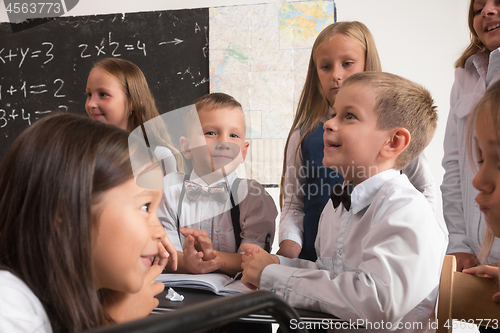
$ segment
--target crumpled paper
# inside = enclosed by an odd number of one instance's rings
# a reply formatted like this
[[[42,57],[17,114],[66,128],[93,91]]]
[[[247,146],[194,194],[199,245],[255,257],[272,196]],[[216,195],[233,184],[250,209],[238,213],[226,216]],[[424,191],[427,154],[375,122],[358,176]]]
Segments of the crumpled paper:
[[[169,288],[166,296],[164,297],[167,299],[174,302],[180,302],[184,300],[184,296],[179,294],[174,290],[171,288]]]

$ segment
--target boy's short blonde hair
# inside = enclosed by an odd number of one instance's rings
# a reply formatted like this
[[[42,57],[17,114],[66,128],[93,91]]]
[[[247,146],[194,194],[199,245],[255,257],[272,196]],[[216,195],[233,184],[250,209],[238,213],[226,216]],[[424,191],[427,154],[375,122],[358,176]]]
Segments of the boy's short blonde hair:
[[[194,103],[196,108],[198,112],[202,110],[205,111],[210,111],[214,109],[227,108],[238,108],[243,111],[242,106],[236,99],[229,95],[224,93],[211,93],[203,96],[197,99]]]
[[[436,129],[438,116],[433,99],[429,91],[422,86],[407,79],[393,74],[381,72],[363,72],[352,75],[343,83],[342,87],[357,84],[362,85],[372,90],[375,95],[374,110],[378,117],[377,126],[379,130],[388,130],[401,127],[407,129],[411,136],[410,142],[408,146],[397,158],[395,168],[400,170],[405,167],[421,153],[430,142]]]
[[[191,133],[193,123],[194,124],[199,124],[198,117],[198,112],[203,111],[211,111],[216,109],[227,108],[232,108],[237,109],[243,113],[243,109],[242,106],[236,99],[229,95],[224,93],[209,93],[197,99],[194,103],[194,108],[192,104],[190,108],[186,114],[184,123],[185,135],[189,136]]]

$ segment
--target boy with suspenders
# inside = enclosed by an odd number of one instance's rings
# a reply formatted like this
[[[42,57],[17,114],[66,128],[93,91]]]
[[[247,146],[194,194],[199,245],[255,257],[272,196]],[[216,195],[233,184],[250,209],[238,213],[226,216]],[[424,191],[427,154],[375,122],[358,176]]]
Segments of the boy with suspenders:
[[[217,271],[233,276],[241,270],[241,254],[239,250],[241,243],[248,243],[258,245],[269,250],[273,241],[277,211],[273,200],[261,185],[254,180],[238,178],[235,170],[245,159],[249,143],[245,141],[245,120],[241,105],[231,96],[220,93],[212,93],[202,97],[195,102],[196,109],[192,109],[185,118],[185,136],[180,138],[182,152],[185,158],[192,160],[193,170],[190,174],[171,173],[164,177],[164,196],[158,212],[158,217],[165,227],[170,238],[178,250],[179,262],[177,273],[205,273]]]

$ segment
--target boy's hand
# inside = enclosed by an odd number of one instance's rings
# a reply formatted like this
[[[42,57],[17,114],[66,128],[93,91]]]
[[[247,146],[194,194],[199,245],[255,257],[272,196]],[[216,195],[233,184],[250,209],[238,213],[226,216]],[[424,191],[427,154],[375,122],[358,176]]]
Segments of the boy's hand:
[[[208,234],[205,230],[201,230],[190,228],[181,228],[180,233],[186,238],[189,234],[196,239],[194,245],[196,250],[203,252],[203,260],[208,261],[213,260],[217,256],[217,252],[213,248],[211,240]]]
[[[142,288],[136,293],[130,293],[112,290],[110,292],[105,298],[103,305],[106,309],[111,317],[118,323],[139,319],[148,316],[154,308],[158,307],[159,301],[154,296],[160,293],[164,290],[164,284],[161,282],[155,282],[155,280],[165,267],[166,261],[164,265],[160,265],[156,264],[151,266],[145,276]]]
[[[213,272],[225,266],[225,262],[217,263],[215,259],[207,260],[208,261],[203,260],[204,255],[202,251],[198,251],[195,247],[195,238],[189,234],[185,239],[183,246],[183,253],[182,258],[183,262],[183,266],[188,272],[196,274],[203,274]]]
[[[463,273],[472,274],[476,275],[483,276],[483,275],[490,278],[496,278],[498,279],[500,271],[498,267],[487,265],[483,265],[485,266],[478,266],[466,269],[463,270]],[[494,294],[492,298],[494,302],[500,302],[500,292],[498,292]]]
[[[280,247],[277,253],[279,255],[280,255],[293,259],[298,257],[301,251],[301,247],[297,242],[290,240],[286,239],[288,240],[283,240],[279,245],[281,246]]]
[[[450,255],[454,255],[456,258],[457,267],[457,271],[460,272],[464,269],[470,268],[475,266],[479,264],[477,257],[473,254],[467,253],[459,252],[457,253],[450,253]]]
[[[243,272],[242,281],[244,285],[251,289],[256,289],[260,287],[260,280],[262,272],[267,265],[274,264],[279,264],[279,259],[275,255],[271,255],[260,247],[256,245],[252,244],[243,243],[240,248],[241,250],[245,252],[242,257],[242,266]]]
[[[168,262],[169,258],[171,262],[170,266],[173,271],[177,270],[177,264],[178,260],[177,256],[177,252],[174,245],[171,242],[166,234],[158,244],[158,248],[159,254],[155,259],[154,265],[155,264],[163,265],[164,268]]]

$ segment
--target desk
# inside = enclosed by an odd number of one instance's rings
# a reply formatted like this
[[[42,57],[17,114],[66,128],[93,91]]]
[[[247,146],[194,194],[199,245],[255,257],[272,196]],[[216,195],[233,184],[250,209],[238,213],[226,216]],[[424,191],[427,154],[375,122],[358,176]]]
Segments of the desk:
[[[208,291],[185,288],[175,287],[175,291],[184,296],[184,300],[181,302],[173,302],[165,298],[168,288],[168,286],[162,293],[156,296],[159,300],[159,306],[152,312],[157,314],[176,310],[193,305],[195,305],[221,297],[232,297],[230,296],[220,296]],[[342,320],[330,314],[319,312],[295,308],[303,322],[321,322],[325,320],[341,322]],[[239,318],[243,321],[246,321],[264,323],[277,323],[272,316],[264,314],[257,313],[255,314],[251,314],[243,318]]]

